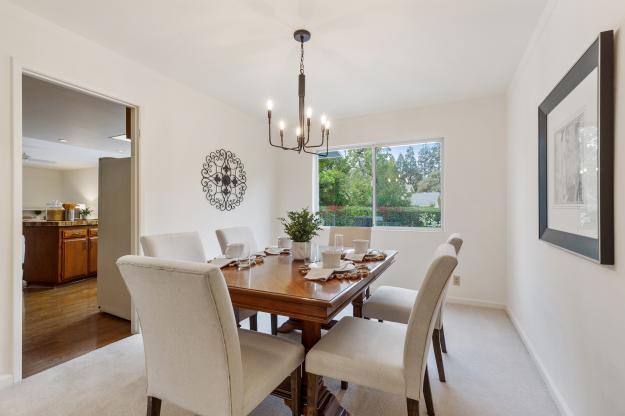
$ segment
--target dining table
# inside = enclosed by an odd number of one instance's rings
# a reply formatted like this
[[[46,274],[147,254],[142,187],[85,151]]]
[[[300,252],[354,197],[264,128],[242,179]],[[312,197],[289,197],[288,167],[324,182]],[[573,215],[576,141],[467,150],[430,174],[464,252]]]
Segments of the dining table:
[[[226,267],[222,270],[234,306],[288,317],[299,322],[301,331],[301,341],[307,353],[322,337],[322,328],[330,327],[339,313],[349,305],[353,305],[353,316],[362,317],[362,305],[370,285],[382,275],[394,262],[398,252],[394,250],[380,250],[385,258],[374,261],[367,261],[357,264],[366,266],[368,271],[356,279],[340,279],[335,277],[324,281],[307,280],[300,268],[310,261],[294,260],[290,254],[268,255],[261,262],[246,269],[235,267]],[[300,414],[304,413],[306,406],[316,406],[318,415],[344,416],[350,414],[340,404],[336,398],[325,386],[320,376],[318,386],[306,386],[305,366],[300,393]],[[287,378],[272,394],[281,398],[290,406],[291,392]],[[307,391],[312,388],[309,397],[316,397],[316,403],[306,403]]]

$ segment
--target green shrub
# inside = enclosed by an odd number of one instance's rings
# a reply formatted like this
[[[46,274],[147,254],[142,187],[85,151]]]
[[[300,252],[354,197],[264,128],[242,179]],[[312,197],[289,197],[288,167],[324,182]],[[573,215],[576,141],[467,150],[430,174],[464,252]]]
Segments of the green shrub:
[[[441,212],[440,208],[432,207],[379,207],[377,210],[376,221],[376,226],[418,227],[433,228],[437,228],[441,226]],[[344,207],[330,206],[321,206],[319,213],[324,226],[372,226],[372,208],[365,206],[348,206]]]

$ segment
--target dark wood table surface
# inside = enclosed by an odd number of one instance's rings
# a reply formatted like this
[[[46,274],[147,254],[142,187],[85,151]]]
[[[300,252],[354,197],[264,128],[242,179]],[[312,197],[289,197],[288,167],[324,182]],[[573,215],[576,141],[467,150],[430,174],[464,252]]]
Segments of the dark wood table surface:
[[[329,324],[336,315],[347,306],[353,304],[354,316],[362,316],[362,305],[367,288],[395,261],[397,250],[383,250],[387,257],[382,261],[364,263],[370,271],[367,277],[356,280],[342,280],[334,279],[323,282],[305,280],[298,268],[305,263],[293,260],[289,255],[266,256],[263,263],[246,270],[239,270],[235,267],[222,269],[234,305],[238,307],[272,313],[302,320],[302,343],[308,352],[321,337],[322,325]],[[324,386],[320,377],[317,406],[319,415],[347,415],[346,410],[341,407],[337,399]],[[287,383],[277,389],[274,394],[290,401],[290,391]],[[301,403],[305,403],[306,386],[303,386]],[[304,384],[307,377],[302,377]]]

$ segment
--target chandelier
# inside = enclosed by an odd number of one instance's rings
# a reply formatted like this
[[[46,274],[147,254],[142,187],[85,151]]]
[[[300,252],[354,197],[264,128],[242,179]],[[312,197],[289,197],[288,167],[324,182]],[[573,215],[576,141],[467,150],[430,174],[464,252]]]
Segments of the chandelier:
[[[312,110],[309,106],[305,112],[305,84],[304,61],[304,43],[311,39],[311,33],[303,28],[294,32],[294,39],[300,43],[301,54],[300,59],[300,71],[298,79],[299,115],[298,120],[298,124],[295,130],[297,145],[293,147],[284,145],[284,137],[285,123],[282,119],[279,123],[280,144],[273,144],[271,136],[271,127],[273,103],[270,99],[267,103],[269,131],[269,145],[280,148],[284,150],[292,150],[300,153],[303,151],[306,153],[327,156],[329,139],[330,122],[325,115],[321,115],[321,142],[318,144],[310,144],[310,133]],[[325,154],[311,149],[323,148],[325,143]]]

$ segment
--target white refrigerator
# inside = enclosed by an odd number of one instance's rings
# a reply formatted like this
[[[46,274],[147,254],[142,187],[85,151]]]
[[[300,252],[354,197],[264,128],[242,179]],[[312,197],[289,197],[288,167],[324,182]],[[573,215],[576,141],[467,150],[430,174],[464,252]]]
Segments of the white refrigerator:
[[[129,320],[131,319],[131,301],[129,293],[116,265],[116,261],[120,257],[131,253],[131,158],[101,158],[99,162],[98,231],[97,298],[99,307],[101,311]]]

